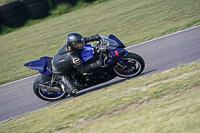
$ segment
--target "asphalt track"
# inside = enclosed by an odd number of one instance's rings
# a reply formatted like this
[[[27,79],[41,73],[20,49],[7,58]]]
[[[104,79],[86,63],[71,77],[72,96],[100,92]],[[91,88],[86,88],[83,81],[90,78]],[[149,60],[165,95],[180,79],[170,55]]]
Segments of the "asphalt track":
[[[200,25],[195,27],[178,32],[165,36],[145,42],[127,48],[128,51],[136,53],[140,55],[144,58],[146,65],[144,72],[139,76],[135,78],[142,76],[144,77],[165,71],[183,64],[188,64],[192,62],[199,61],[200,59]],[[41,100],[35,96],[32,89],[32,85],[34,80],[38,75],[36,75],[31,77],[7,84],[0,86],[0,123],[1,123],[28,113],[33,112],[57,104],[73,99],[73,97],[68,97],[62,100],[54,102],[49,102]],[[125,80],[121,78],[116,78],[111,81],[107,83],[102,84],[98,86],[92,87],[82,91],[77,94],[76,97],[79,97],[102,89],[106,86],[114,85]]]

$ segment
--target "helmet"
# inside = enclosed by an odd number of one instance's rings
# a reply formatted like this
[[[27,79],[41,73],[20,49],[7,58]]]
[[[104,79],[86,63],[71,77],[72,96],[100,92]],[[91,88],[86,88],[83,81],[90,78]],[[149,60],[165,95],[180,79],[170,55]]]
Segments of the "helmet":
[[[72,33],[68,34],[68,35],[66,39],[68,47],[69,45],[73,51],[80,53],[82,52],[85,46],[85,42],[81,34],[77,33]]]

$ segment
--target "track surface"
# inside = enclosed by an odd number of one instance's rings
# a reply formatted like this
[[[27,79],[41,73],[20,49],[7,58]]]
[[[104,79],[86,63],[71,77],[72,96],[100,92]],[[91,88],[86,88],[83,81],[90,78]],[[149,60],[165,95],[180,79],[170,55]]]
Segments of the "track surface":
[[[136,53],[140,55],[144,58],[146,65],[144,72],[139,76],[147,76],[162,72],[181,65],[182,64],[188,64],[192,62],[196,61],[200,59],[200,25],[192,28],[162,37],[155,39],[127,48],[128,51]],[[4,85],[0,86],[0,123],[4,122],[10,119],[18,117],[27,113],[42,109],[46,107],[64,102],[73,99],[73,97],[69,97],[59,101],[53,102],[49,102],[41,100],[35,96],[32,89],[32,85],[34,80],[38,75],[11,83]],[[79,92],[76,97],[78,97],[87,94],[92,93],[112,84],[116,84],[125,80],[121,78],[116,78],[111,81],[107,83],[102,84],[98,86],[92,87],[86,90]]]

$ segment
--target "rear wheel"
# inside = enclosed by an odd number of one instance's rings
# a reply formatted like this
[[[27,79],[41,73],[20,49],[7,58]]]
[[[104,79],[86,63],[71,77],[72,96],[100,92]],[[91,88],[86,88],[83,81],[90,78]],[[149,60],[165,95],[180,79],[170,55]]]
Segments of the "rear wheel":
[[[115,73],[119,76],[125,78],[129,78],[139,75],[144,69],[145,65],[144,61],[142,57],[134,53],[128,53],[128,55],[124,57],[121,61],[120,60],[114,68]]]
[[[42,75],[38,76],[34,82],[33,86],[33,90],[34,92],[40,99],[48,101],[55,101],[63,98],[67,96],[69,94],[66,92],[61,91],[59,92],[48,92],[47,90],[43,89],[37,87],[38,82],[41,81],[39,82],[50,83],[51,81],[51,76],[49,75],[45,76],[47,75]],[[54,81],[54,83],[52,83],[56,86],[59,86],[58,81]]]

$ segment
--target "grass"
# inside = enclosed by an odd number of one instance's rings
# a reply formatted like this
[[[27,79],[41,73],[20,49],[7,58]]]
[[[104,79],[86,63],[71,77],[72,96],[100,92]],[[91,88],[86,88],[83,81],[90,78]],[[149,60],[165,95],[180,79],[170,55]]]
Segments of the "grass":
[[[48,18],[52,18],[56,16],[63,15],[61,14],[69,13],[71,11],[76,10],[80,8],[81,8],[94,4],[103,3],[101,2],[110,1],[108,0],[96,0],[92,2],[88,2],[80,0],[76,1],[75,5],[71,5],[73,4],[70,2],[68,4],[64,3],[61,3],[57,5],[54,7],[52,7],[52,3],[53,4],[51,0],[47,0],[49,4],[50,11],[49,12]],[[0,23],[0,35],[4,35],[9,33],[20,29],[21,28],[11,28],[6,26],[2,24],[2,26]],[[40,22],[45,21],[45,19],[35,20],[31,19],[28,19],[25,25],[23,26],[25,27],[36,24],[36,23]],[[17,0],[1,0],[0,2],[0,6],[11,2],[15,1]]]
[[[23,64],[32,60],[36,60],[42,56],[49,56],[53,57],[64,44],[64,40],[68,33],[74,32],[78,32],[85,36],[89,36],[97,34],[101,34],[105,35],[114,34],[120,38],[124,42],[126,46],[134,45],[134,44],[154,38],[180,30],[195,26],[200,24],[200,2],[197,0],[180,0],[176,1],[170,0],[167,1],[163,0],[152,0],[146,1],[134,0],[111,0],[103,3],[96,4],[82,8],[60,16],[47,18],[43,21],[37,20],[39,22],[33,25],[24,27],[20,29],[4,35],[0,35],[0,61],[1,67],[0,72],[1,74],[0,85],[36,74],[37,72],[24,67]]]
[[[57,5],[56,9],[52,10],[51,13],[52,16],[58,16],[69,12],[73,9],[72,8],[70,5],[66,4],[62,4],[58,6]]]
[[[199,97],[200,91],[200,63],[198,62],[185,66],[179,67],[163,73],[144,78],[140,78],[136,80],[129,79],[122,83],[114,86],[109,87],[95,93],[71,100],[49,108],[20,117],[20,118],[9,121],[0,125],[0,132],[4,132],[9,133],[14,132],[18,133],[29,132],[70,132],[74,132],[89,133],[87,132],[98,133],[104,132],[108,133],[123,132],[147,133],[168,132],[176,133],[179,132],[186,133],[190,132],[194,133],[200,131],[199,123],[200,121],[199,115],[200,103]]]
[[[17,0],[1,0],[0,2],[0,6],[11,2],[15,1]]]

